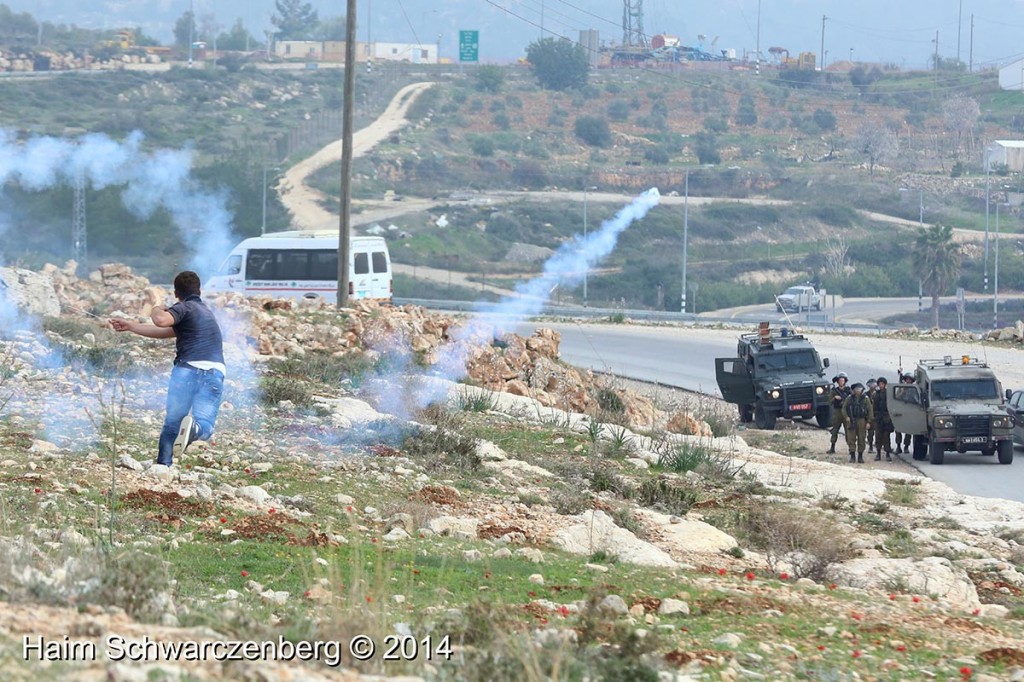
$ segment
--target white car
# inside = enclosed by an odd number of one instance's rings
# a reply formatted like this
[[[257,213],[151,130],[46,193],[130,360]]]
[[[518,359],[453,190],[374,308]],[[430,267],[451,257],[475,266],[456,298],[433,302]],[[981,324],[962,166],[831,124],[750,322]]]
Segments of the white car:
[[[789,311],[799,312],[812,309],[817,310],[821,310],[822,306],[822,297],[812,286],[806,285],[788,287],[784,293],[776,296],[776,308],[778,312]]]

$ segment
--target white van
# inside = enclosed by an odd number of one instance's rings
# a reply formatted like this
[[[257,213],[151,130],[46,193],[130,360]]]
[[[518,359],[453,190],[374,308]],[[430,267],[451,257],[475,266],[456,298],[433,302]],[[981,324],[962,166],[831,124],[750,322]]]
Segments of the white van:
[[[204,283],[203,290],[211,293],[233,291],[249,296],[265,296],[282,298],[322,299],[331,302],[337,301],[338,237],[337,232],[313,232],[287,231],[246,239],[233,249],[216,274]],[[373,299],[390,300],[392,296],[392,276],[389,252],[383,237],[353,236],[350,243],[349,266],[349,296],[353,299]]]

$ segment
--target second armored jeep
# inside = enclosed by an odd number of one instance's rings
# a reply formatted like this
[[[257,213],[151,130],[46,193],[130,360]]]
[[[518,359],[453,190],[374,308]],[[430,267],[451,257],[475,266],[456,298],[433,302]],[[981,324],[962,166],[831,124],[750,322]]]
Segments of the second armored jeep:
[[[771,430],[779,417],[795,419],[814,417],[820,427],[830,423],[829,384],[824,378],[824,368],[829,366],[829,359],[822,360],[808,339],[785,328],[773,331],[767,322],[761,322],[757,332],[742,334],[738,341],[737,358],[716,358],[716,379],[724,400],[738,405],[741,423],[753,422],[757,428]]]
[[[985,362],[966,356],[920,360],[914,372],[915,384],[889,384],[887,389],[889,411],[896,431],[913,434],[913,459],[919,460],[929,459],[932,464],[942,464],[946,452],[978,451],[987,456],[997,454],[1000,464],[1011,464],[1013,459],[1012,434],[1015,419],[1004,410],[1004,394],[993,370]]]

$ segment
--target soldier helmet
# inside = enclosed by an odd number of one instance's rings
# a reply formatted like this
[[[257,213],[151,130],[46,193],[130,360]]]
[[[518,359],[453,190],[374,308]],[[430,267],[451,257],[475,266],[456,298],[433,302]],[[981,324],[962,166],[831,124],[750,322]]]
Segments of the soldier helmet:
[[[848,377],[846,373],[845,372],[841,372],[836,375],[836,380],[840,379],[840,378],[844,379],[848,379]]]
[[[854,383],[851,388],[853,391],[857,391],[859,389],[863,390],[864,389],[864,385],[858,382],[859,383]]]
[[[867,380],[866,385],[869,387],[875,386],[877,384],[876,379],[872,378]]]
[[[882,385],[887,385],[887,379],[884,377],[879,377],[877,380],[877,384]]]
[[[901,374],[900,381],[904,383],[914,383],[914,378],[912,374],[906,373],[908,374]]]

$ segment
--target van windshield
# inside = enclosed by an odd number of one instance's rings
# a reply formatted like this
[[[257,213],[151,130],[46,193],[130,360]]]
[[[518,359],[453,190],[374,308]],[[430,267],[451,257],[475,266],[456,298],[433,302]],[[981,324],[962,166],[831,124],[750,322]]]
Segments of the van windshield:
[[[785,291],[785,295],[798,296],[805,295],[809,292],[806,288],[798,287],[790,287]]]
[[[242,257],[241,255],[230,255],[222,265],[217,274],[227,276],[239,274],[241,269]]]
[[[935,381],[931,383],[932,400],[961,400],[984,399],[995,399],[999,397],[995,379],[966,379],[964,380],[953,380]]]

